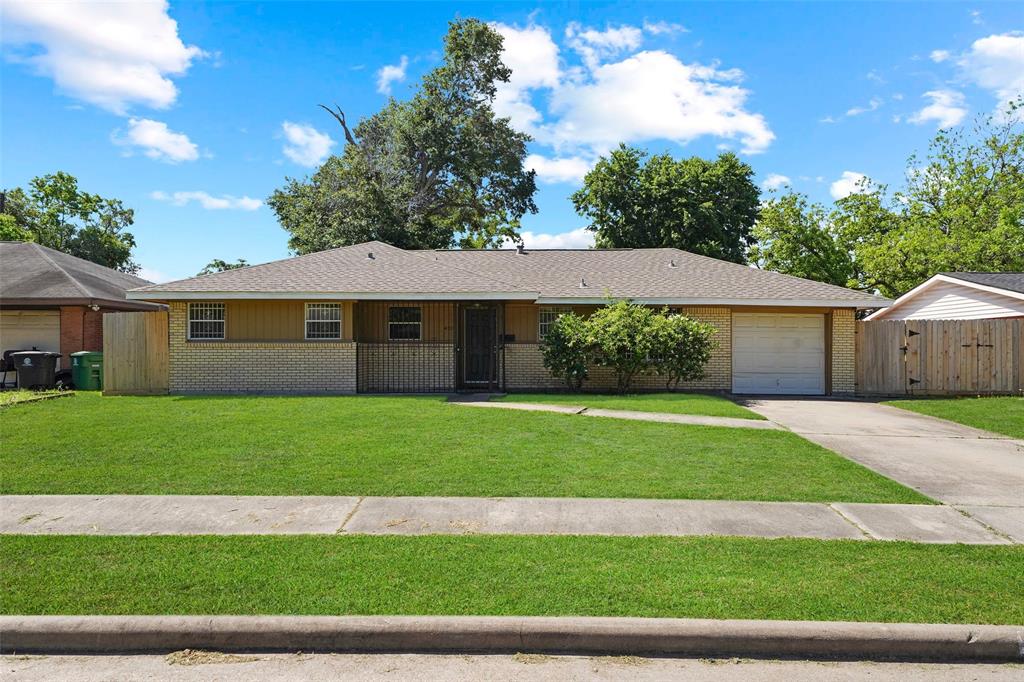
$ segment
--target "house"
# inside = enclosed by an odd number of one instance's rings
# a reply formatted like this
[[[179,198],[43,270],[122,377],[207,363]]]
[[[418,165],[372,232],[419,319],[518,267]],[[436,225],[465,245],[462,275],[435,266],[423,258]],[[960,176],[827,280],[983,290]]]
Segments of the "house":
[[[69,353],[85,350],[101,351],[103,347],[102,334],[102,315],[110,311],[155,310],[162,307],[156,304],[126,299],[125,290],[151,284],[146,280],[33,243],[0,241],[0,351],[35,348],[61,353],[66,368]]]
[[[1008,318],[1024,318],[1024,273],[1000,273],[950,272],[937,274],[894,301],[892,306],[877,311],[865,319],[870,320],[914,320],[918,319],[961,320]]]
[[[613,298],[673,309],[716,326],[718,346],[702,379],[683,388],[757,393],[846,394],[854,391],[854,317],[857,309],[885,307],[889,301],[860,292],[705,257],[670,248],[589,250],[404,250],[379,242],[371,242],[229,271],[134,289],[127,294],[131,300],[167,303],[170,313],[169,384],[171,392],[402,392],[559,389],[563,385],[543,367],[540,343],[548,326],[564,311],[589,312]],[[591,389],[613,387],[611,374],[597,367],[586,385]],[[660,377],[641,377],[639,388],[664,389]]]

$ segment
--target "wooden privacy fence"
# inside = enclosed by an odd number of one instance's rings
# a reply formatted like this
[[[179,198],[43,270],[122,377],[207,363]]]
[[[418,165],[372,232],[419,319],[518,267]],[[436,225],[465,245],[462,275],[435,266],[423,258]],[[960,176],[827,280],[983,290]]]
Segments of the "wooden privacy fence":
[[[856,342],[857,392],[862,394],[899,395],[1013,394],[1024,391],[1024,319],[995,319],[991,320],[950,320],[862,321],[857,323]]]
[[[168,315],[167,311],[107,313],[103,317],[103,341],[104,363],[103,389],[104,395],[130,395],[163,394],[168,392],[169,348]]]

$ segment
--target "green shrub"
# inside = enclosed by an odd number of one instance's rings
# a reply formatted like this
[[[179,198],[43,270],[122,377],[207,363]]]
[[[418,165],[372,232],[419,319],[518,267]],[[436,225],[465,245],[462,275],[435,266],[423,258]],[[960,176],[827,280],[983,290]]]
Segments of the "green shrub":
[[[590,348],[589,333],[587,321],[574,313],[566,313],[559,316],[557,320],[550,325],[542,341],[543,365],[556,377],[564,379],[569,390],[579,391],[588,374],[588,365],[590,358]]]
[[[655,326],[655,350],[652,355],[652,361],[658,374],[666,378],[666,388],[670,390],[678,387],[679,381],[693,381],[704,377],[706,365],[713,350],[718,346],[713,337],[716,331],[714,326],[697,321],[680,314],[662,315]]]
[[[612,369],[616,377],[616,386],[619,393],[627,392],[636,376],[652,372],[656,369],[651,358],[658,352],[654,345],[658,336],[655,332],[660,314],[651,308],[623,301],[619,301],[599,309],[587,320],[594,364]]]

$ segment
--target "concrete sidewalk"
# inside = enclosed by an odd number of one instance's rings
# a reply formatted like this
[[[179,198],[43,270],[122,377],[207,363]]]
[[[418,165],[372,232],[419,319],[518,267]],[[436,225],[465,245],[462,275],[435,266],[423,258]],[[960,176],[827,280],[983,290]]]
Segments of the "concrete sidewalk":
[[[881,539],[936,543],[1004,544],[1024,540],[1024,536],[993,532],[987,525],[947,505],[834,504],[791,502],[553,498],[330,497],[131,496],[6,496],[0,497],[0,534],[180,535],[209,534],[336,534],[410,535],[443,534],[614,535],[790,537],[829,539]]]
[[[464,400],[457,399],[448,401],[457,405],[514,410],[551,412],[565,414],[667,423],[772,430],[782,430],[779,425],[766,420],[725,417],[625,410],[617,410],[558,404],[507,402],[492,402],[472,399]]]
[[[937,500],[956,508],[1020,542],[1024,542],[1024,441],[881,404],[851,400],[781,399],[757,399],[746,404],[750,409],[810,440]]]

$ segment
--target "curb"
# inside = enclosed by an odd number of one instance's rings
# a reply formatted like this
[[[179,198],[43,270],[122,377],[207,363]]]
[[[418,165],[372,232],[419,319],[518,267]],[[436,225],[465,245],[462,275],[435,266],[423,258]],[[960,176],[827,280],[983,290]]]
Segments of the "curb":
[[[0,653],[95,654],[122,653],[162,653],[185,649],[248,651],[463,653],[516,653],[697,656],[784,657],[872,660],[1024,661],[1024,626],[904,624],[836,622],[573,617],[303,616],[1,616],[0,621]]]

